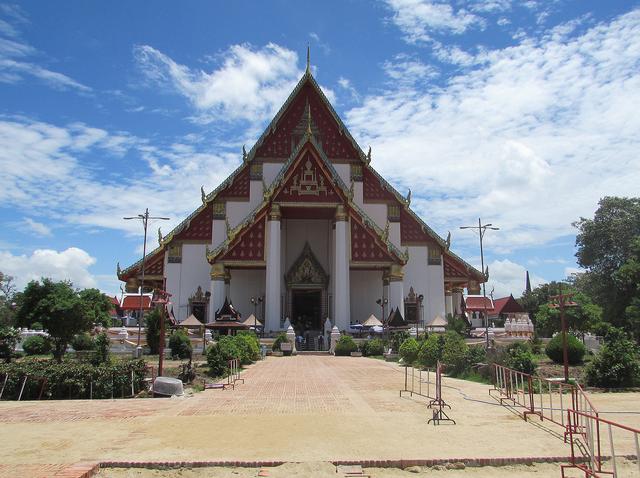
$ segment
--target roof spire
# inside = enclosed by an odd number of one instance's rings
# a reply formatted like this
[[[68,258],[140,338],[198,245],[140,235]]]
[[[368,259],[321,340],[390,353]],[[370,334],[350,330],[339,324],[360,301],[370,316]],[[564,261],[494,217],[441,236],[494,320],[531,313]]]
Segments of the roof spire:
[[[307,49],[306,68],[305,74],[310,74],[310,46],[308,42]]]
[[[312,122],[311,118],[311,114],[310,105],[307,104],[307,126],[306,133],[309,137],[310,136],[314,133],[312,133],[311,122]]]

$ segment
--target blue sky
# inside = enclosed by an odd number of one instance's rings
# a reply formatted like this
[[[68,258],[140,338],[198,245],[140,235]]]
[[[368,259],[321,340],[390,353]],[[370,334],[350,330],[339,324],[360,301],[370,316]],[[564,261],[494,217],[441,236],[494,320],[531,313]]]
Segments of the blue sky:
[[[0,5],[0,270],[15,276],[19,286],[42,275],[116,292],[115,264],[129,265],[141,255],[141,226],[121,219],[150,207],[152,213],[173,218],[162,226],[165,233],[199,205],[201,184],[210,192],[241,162],[241,145],[251,146],[303,73],[307,43],[311,48],[313,73],[363,149],[373,148],[373,165],[403,193],[412,188],[414,209],[442,236],[452,231],[452,249],[474,264],[479,263],[477,237],[457,227],[475,223],[479,215],[502,229],[486,236],[486,254],[496,295],[522,292],[527,268],[535,283],[562,278],[575,270],[573,221],[592,214],[604,195],[636,195],[640,181],[640,115],[640,3],[633,1],[536,1],[488,0],[443,2],[434,0],[349,1],[330,2],[85,2],[24,2]],[[157,224],[151,224],[149,246],[155,246]]]

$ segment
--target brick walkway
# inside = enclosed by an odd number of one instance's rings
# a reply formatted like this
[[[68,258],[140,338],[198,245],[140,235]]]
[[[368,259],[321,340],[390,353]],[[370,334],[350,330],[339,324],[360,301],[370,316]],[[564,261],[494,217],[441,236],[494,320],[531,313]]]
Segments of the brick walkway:
[[[36,402],[0,402],[0,464],[0,476],[55,476],[65,465],[89,461],[278,460],[282,461],[427,459],[459,457],[565,456],[569,451],[558,436],[537,424],[527,424],[488,398],[488,386],[445,378],[444,396],[452,405],[451,415],[458,425],[436,427],[426,424],[430,414],[421,398],[398,397],[404,374],[396,365],[373,359],[344,357],[300,356],[268,359],[250,367],[241,375],[246,379],[233,390],[209,390],[184,399],[161,399]]]

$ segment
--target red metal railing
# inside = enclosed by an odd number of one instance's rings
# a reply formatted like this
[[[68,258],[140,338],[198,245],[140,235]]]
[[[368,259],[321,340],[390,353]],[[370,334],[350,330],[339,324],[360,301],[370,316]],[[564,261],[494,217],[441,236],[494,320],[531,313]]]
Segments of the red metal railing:
[[[605,419],[595,415],[576,410],[570,409],[567,412],[567,419],[569,434],[569,441],[571,445],[571,463],[567,465],[561,465],[561,476],[565,478],[565,470],[569,468],[576,468],[584,472],[585,477],[601,477],[605,475],[611,475],[615,478],[619,476],[640,476],[640,430]],[[636,466],[636,471],[629,470],[630,474],[620,475],[616,455],[616,449],[620,453],[620,449],[615,443],[615,439],[618,438],[618,446],[623,439],[620,435],[632,436],[633,447],[632,452],[625,455],[635,456]],[[609,455],[602,456],[602,448],[606,449]],[[600,433],[601,428],[605,428],[608,433],[602,434]],[[581,429],[577,436],[573,435],[577,429]]]

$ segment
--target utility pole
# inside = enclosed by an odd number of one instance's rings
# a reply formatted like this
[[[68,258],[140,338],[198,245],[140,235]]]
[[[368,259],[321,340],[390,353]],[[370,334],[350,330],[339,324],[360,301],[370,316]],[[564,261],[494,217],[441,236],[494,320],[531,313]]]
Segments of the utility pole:
[[[480,242],[481,264],[481,271],[484,277],[484,280],[482,284],[484,313],[485,328],[486,348],[488,349],[490,346],[488,330],[489,328],[489,323],[487,310],[486,283],[488,279],[488,270],[485,271],[483,251],[483,238],[487,229],[494,230],[499,230],[499,227],[494,227],[491,223],[482,225],[480,217],[478,220],[478,226],[461,226],[460,229],[468,229],[477,230],[479,234]]]
[[[147,237],[148,220],[169,220],[169,217],[160,217],[150,216],[148,208],[146,208],[144,214],[139,214],[136,216],[122,218],[125,220],[132,220],[137,219],[142,220],[144,231],[143,253],[141,269],[141,274],[139,314],[137,321],[138,323],[137,356],[140,350],[141,332],[141,323],[143,312],[143,292],[145,276],[146,243]]]
[[[564,369],[564,382],[568,383],[569,378],[568,365],[568,355],[567,332],[567,327],[565,315],[565,307],[576,307],[578,304],[570,300],[573,295],[573,293],[562,294],[562,283],[559,283],[559,294],[549,298],[555,302],[550,305],[550,307],[559,309],[560,313],[562,333],[563,359]]]

